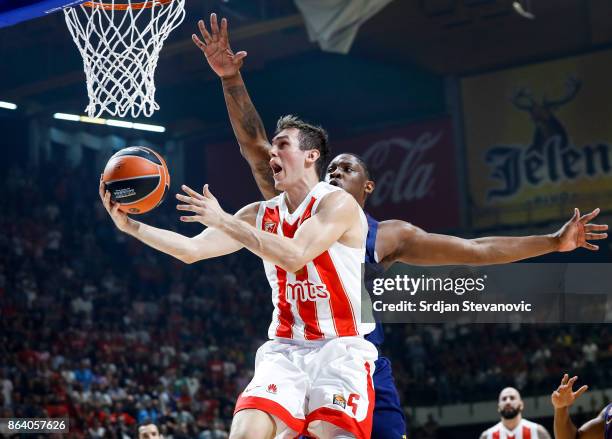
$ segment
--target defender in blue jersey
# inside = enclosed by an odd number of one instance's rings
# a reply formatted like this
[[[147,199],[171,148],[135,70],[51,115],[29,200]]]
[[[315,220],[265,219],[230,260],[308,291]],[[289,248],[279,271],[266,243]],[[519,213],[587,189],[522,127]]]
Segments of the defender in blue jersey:
[[[607,405],[598,416],[578,428],[573,423],[569,415],[569,409],[573,403],[589,388],[585,384],[577,390],[573,392],[573,386],[578,377],[576,376],[570,378],[566,373],[563,377],[559,386],[551,395],[551,401],[554,408],[554,431],[555,439],[612,439],[612,404]]]
[[[557,232],[551,235],[522,237],[492,237],[467,240],[451,236],[427,233],[414,225],[400,220],[377,221],[368,216],[369,232],[366,245],[366,261],[370,268],[381,273],[396,261],[417,265],[479,265],[507,263],[556,251],[569,251],[579,247],[597,250],[597,246],[587,243],[586,239],[603,239],[607,234],[594,232],[608,230],[606,225],[586,224],[599,213],[599,209],[581,217],[576,209],[573,217]],[[201,19],[198,24],[202,39],[193,34],[193,41],[203,52],[211,68],[221,79],[230,120],[242,154],[249,163],[259,189],[267,200],[277,195],[270,165],[270,144],[262,122],[249,96],[239,71],[247,54],[243,51],[234,53],[229,46],[227,20],[223,19],[219,25],[216,15],[212,13],[209,32]],[[372,437],[378,439],[399,439],[405,436],[406,426],[398,392],[393,379],[390,361],[380,355],[375,364],[373,379],[375,394],[375,402]],[[327,169],[325,180],[347,191],[364,207],[367,197],[373,192],[375,185],[369,174],[367,167],[360,158],[352,154],[341,154],[332,160]],[[377,323],[376,329],[365,338],[380,349],[384,336],[382,325]]]

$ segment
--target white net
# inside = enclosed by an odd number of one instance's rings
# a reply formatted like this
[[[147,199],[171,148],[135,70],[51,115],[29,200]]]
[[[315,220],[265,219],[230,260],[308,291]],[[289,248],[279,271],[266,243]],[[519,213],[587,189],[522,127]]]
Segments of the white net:
[[[159,107],[155,100],[154,74],[164,42],[172,30],[182,23],[185,16],[185,0],[151,0],[136,3],[129,0],[94,0],[75,7],[64,9],[65,17],[70,32],[83,58],[89,101],[86,111],[90,117],[98,117],[105,111],[111,115],[122,117],[128,114],[135,118],[142,114],[150,117]]]

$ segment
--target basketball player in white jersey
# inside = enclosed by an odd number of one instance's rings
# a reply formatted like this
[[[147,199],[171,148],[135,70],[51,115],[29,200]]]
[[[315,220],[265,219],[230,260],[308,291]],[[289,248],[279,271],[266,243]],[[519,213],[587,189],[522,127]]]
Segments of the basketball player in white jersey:
[[[522,417],[524,405],[519,392],[515,388],[509,387],[502,390],[498,399],[498,411],[500,415],[500,422],[482,433],[479,439],[550,439],[550,435],[542,425],[527,420]]]
[[[101,181],[99,189],[103,203],[118,228],[154,248],[189,263],[230,253],[245,247],[262,258],[271,289],[274,312],[268,335],[271,340],[258,349],[254,378],[238,399],[229,437],[250,439],[292,437],[302,433],[319,438],[370,438],[374,391],[371,378],[377,356],[376,348],[362,337],[373,330],[374,323],[361,323],[361,264],[365,256],[365,242],[368,228],[365,215],[353,197],[341,189],[318,180],[328,149],[326,132],[321,128],[306,123],[290,115],[280,118],[272,143],[270,165],[273,172],[276,189],[283,193],[268,201],[252,203],[232,215],[225,213],[206,185],[201,194],[183,185],[186,195],[176,194],[181,203],[176,208],[194,215],[180,217],[184,222],[200,222],[209,228],[192,238],[135,221],[120,211]]]

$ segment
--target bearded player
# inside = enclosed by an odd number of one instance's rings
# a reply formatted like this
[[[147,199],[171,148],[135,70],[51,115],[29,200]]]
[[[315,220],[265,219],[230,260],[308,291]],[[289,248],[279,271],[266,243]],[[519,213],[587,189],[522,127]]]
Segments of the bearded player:
[[[482,433],[479,439],[550,439],[550,435],[542,425],[529,421],[522,417],[524,405],[519,392],[515,388],[509,387],[501,391],[498,398],[498,412],[500,415],[500,422]]]
[[[208,227],[203,232],[192,238],[141,223],[126,216],[112,200],[101,179],[99,190],[104,206],[119,229],[148,245],[188,263],[232,253],[244,247],[263,259],[265,271],[272,290],[273,316],[268,333],[270,340],[257,350],[254,378],[238,399],[230,434],[232,438],[263,439],[293,437],[302,433],[318,438],[370,438],[374,391],[371,377],[377,355],[376,348],[362,337],[374,329],[374,323],[361,323],[361,264],[365,255],[365,242],[368,229],[366,217],[354,198],[340,189],[318,179],[327,150],[327,135],[323,129],[304,123],[291,116],[279,119],[277,132],[271,144],[270,155],[276,189],[284,192],[270,200],[249,204],[234,215],[225,213],[206,185],[202,195],[183,185],[186,195],[177,194],[178,209],[194,215],[180,217],[184,222],[199,222]]]
[[[612,439],[612,404],[608,404],[597,417],[587,422],[579,428],[576,428],[569,415],[569,409],[580,396],[587,391],[588,386],[584,385],[574,392],[573,387],[578,377],[575,376],[570,379],[566,373],[563,377],[559,386],[551,395],[551,402],[554,408],[554,433],[556,439]]]
[[[380,272],[397,261],[418,265],[435,265],[454,264],[477,265],[506,263],[555,251],[569,251],[581,246],[595,251],[598,247],[589,243],[585,239],[604,239],[606,234],[593,232],[606,230],[608,226],[586,224],[598,214],[598,209],[581,218],[577,209],[572,219],[553,235],[524,237],[493,237],[470,240],[450,236],[427,233],[411,224],[397,220],[378,222],[368,215],[369,231],[367,241],[365,262],[379,267]],[[244,50],[234,54],[229,46],[227,19],[222,19],[219,27],[216,15],[212,13],[209,32],[202,20],[198,24],[203,40],[193,35],[193,41],[202,51],[212,69],[221,79],[230,120],[242,154],[247,159],[259,188],[266,199],[273,198],[277,193],[268,163],[270,159],[270,145],[262,122],[249,96],[239,71],[247,54]],[[386,358],[379,356],[374,373],[375,400],[373,438],[400,438],[405,434],[406,426],[397,390],[392,377],[390,361]],[[349,192],[362,208],[375,186],[364,162],[353,154],[341,154],[332,161],[327,169],[326,181]],[[378,347],[383,343],[384,333],[381,325],[377,324],[375,330],[365,337]]]

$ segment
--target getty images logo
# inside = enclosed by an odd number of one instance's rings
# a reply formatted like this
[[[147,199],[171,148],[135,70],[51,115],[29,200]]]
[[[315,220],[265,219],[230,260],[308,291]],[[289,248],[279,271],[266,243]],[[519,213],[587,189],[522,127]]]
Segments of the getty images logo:
[[[316,301],[324,299],[329,299],[330,295],[325,285],[312,283],[308,279],[303,281],[296,281],[291,283],[287,283],[286,290],[286,294],[287,300],[303,302],[308,301]]]

